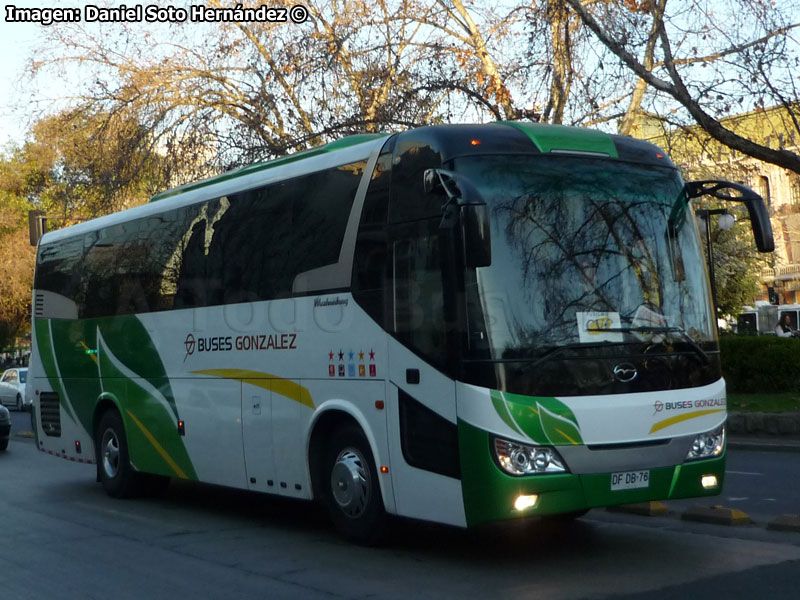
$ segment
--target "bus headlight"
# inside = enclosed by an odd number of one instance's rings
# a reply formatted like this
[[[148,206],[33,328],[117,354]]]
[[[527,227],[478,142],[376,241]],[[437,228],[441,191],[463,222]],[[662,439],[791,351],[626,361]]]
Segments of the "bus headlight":
[[[700,434],[693,441],[689,452],[686,457],[686,461],[696,460],[716,457],[722,454],[725,444],[725,427],[723,425],[713,430]]]
[[[494,438],[494,451],[498,464],[508,473],[516,476],[542,474],[563,473],[567,471],[563,461],[555,449],[548,447],[527,445],[499,438]]]

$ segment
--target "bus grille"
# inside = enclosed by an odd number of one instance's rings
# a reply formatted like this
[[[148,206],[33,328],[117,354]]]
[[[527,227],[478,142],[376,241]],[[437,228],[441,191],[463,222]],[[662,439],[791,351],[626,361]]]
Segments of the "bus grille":
[[[53,437],[61,437],[60,405],[58,394],[53,392],[41,392],[39,398],[39,404],[40,408],[39,413],[41,426],[46,436]]]

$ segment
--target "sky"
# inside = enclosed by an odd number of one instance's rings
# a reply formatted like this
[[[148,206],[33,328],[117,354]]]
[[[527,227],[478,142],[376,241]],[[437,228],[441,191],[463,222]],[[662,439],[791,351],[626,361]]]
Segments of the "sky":
[[[67,95],[60,80],[52,80],[52,85],[42,76],[37,77],[35,89],[25,75],[25,67],[34,50],[41,45],[41,35],[46,26],[32,23],[6,22],[6,7],[10,5],[20,8],[82,8],[88,4],[114,7],[158,4],[156,0],[145,2],[141,0],[12,0],[3,2],[0,18],[0,79],[3,83],[0,87],[0,151],[7,149],[10,142],[21,144],[34,113],[32,98],[37,100],[37,106],[50,109]],[[182,0],[159,4],[182,7],[192,3]],[[150,31],[157,31],[159,27],[167,27],[156,23],[142,25]],[[98,27],[113,31],[114,23],[98,23]]]
[[[40,26],[32,24],[5,22],[6,4],[12,4],[19,7],[39,7],[69,4],[53,0],[49,4],[42,2],[32,2],[28,0],[15,0],[11,2],[4,2],[0,27],[0,79],[3,83],[0,87],[0,149],[11,141],[21,142],[25,133],[24,111],[14,110],[25,106],[30,91],[25,91],[21,79],[25,64],[35,46]]]

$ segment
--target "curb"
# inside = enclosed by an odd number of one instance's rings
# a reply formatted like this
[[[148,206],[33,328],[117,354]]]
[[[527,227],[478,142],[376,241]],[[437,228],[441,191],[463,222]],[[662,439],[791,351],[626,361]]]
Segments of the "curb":
[[[800,412],[793,412],[774,413],[754,412],[728,412],[727,425],[729,433],[734,435],[738,434],[764,436],[800,436]]]
[[[789,514],[777,518],[768,523],[767,529],[777,531],[783,531],[796,532],[800,533],[800,516]]]
[[[751,519],[747,514],[740,510],[727,508],[719,505],[707,507],[696,505],[687,510],[681,515],[681,519],[691,521],[721,525],[734,526],[751,524]]]
[[[728,449],[759,451],[768,451],[777,452],[781,451],[800,452],[800,439],[794,438],[785,438],[778,436],[769,437],[767,436],[749,436],[736,435],[728,437],[727,444]]]

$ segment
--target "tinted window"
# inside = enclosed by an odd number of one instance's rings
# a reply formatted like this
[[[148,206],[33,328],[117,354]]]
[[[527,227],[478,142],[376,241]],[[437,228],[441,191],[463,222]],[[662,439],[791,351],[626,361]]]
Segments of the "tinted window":
[[[392,172],[392,186],[390,218],[391,222],[401,222],[440,215],[442,201],[440,196],[425,193],[423,174],[426,169],[441,167],[441,157],[435,149],[426,143],[420,143],[412,141],[399,141],[396,146]]]
[[[198,212],[198,206],[132,221],[87,234],[85,244],[88,248],[84,263],[83,302],[79,304],[79,316],[83,318],[166,310],[173,307],[175,298],[174,271],[175,255],[183,240],[188,220]]]
[[[394,301],[392,329],[399,340],[436,365],[443,365],[446,357],[446,326],[444,306],[443,272],[441,266],[440,232],[436,218],[402,227],[392,245],[392,256],[394,279],[393,297]]]
[[[375,168],[371,176],[369,185],[365,199],[361,219],[361,226],[375,224],[385,224],[387,220],[388,207],[392,166],[392,153],[386,153],[381,155],[376,163]]]
[[[42,246],[38,255],[35,282],[36,289],[53,292],[77,302],[81,291],[84,248],[84,241],[82,236]]]
[[[77,303],[79,317],[86,318],[272,299],[291,295],[293,280],[299,273],[337,262],[351,207],[366,164],[361,161],[249,191],[117,225],[44,247],[40,253],[35,287],[63,295]]]
[[[366,195],[355,249],[352,280],[352,289],[354,298],[365,311],[380,324],[384,325],[384,292],[386,284],[387,233],[386,229],[391,173],[391,152],[380,156],[376,164]]]
[[[228,303],[270,299],[291,296],[294,279],[300,273],[337,262],[351,208],[365,165],[359,162],[249,191],[223,199],[220,208],[214,212],[217,216],[208,224],[214,230],[203,233],[204,239],[211,239],[207,250],[202,256],[196,251],[187,255],[187,269],[204,272],[207,281],[220,281],[222,286],[208,294],[213,297],[222,294],[222,299],[214,299],[213,303]]]

